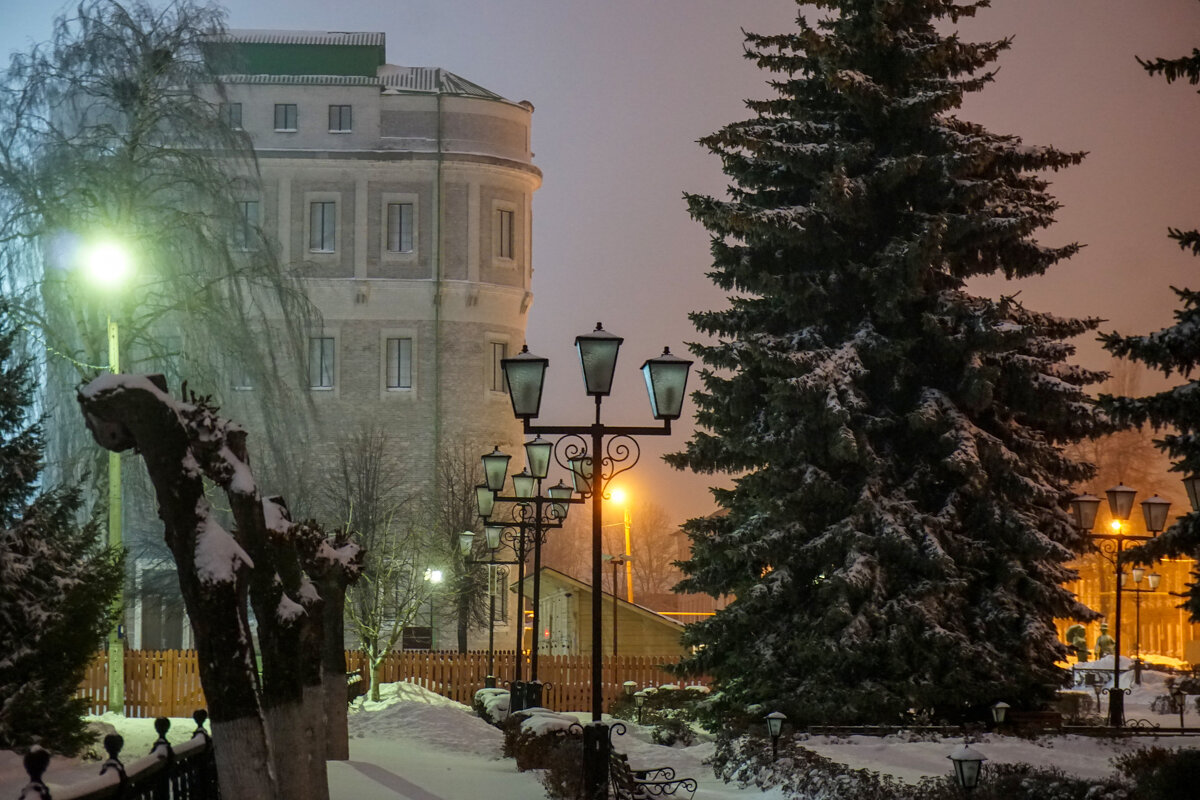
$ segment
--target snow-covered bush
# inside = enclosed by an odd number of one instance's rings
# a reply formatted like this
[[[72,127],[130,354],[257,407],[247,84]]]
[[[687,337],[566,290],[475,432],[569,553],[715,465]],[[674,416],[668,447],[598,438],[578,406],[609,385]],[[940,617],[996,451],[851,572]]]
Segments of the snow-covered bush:
[[[484,688],[477,691],[474,696],[472,705],[477,715],[491,724],[498,726],[508,718],[510,705],[510,694],[508,690],[496,688]]]
[[[577,720],[573,717],[537,707],[520,711],[508,716],[501,726],[504,736],[503,752],[505,756],[515,758],[519,772],[534,769],[548,769],[552,761],[554,752],[571,737],[569,730],[572,725],[577,725]]]
[[[1126,753],[1114,758],[1113,763],[1119,772],[1135,784],[1134,798],[1138,800],[1190,800],[1197,796],[1196,781],[1200,773],[1200,749],[1173,749],[1158,747],[1149,747]]]

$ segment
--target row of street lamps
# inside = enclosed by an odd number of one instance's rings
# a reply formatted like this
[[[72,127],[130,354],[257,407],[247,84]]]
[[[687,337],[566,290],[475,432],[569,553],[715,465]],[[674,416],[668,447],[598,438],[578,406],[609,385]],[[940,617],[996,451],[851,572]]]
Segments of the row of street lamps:
[[[1131,691],[1120,687],[1122,591],[1137,591],[1137,638],[1135,668],[1135,680],[1140,681],[1140,596],[1144,589],[1125,590],[1126,573],[1122,570],[1125,543],[1150,541],[1166,528],[1170,502],[1156,494],[1140,503],[1146,530],[1150,535],[1138,535],[1122,532],[1131,515],[1136,489],[1120,484],[1105,491],[1112,520],[1112,533],[1093,532],[1101,499],[1087,493],[1076,497],[1070,503],[1075,524],[1082,531],[1088,532],[1097,543],[1097,551],[1113,565],[1115,589],[1114,618],[1115,626],[1112,685],[1103,691],[1109,694],[1109,726],[1120,727],[1125,723],[1124,696]],[[1192,475],[1183,480],[1193,511],[1200,511],[1200,476]],[[1145,574],[1143,567],[1135,566],[1129,571],[1135,586],[1140,584]],[[1149,592],[1158,588],[1160,577],[1156,572],[1148,576]]]

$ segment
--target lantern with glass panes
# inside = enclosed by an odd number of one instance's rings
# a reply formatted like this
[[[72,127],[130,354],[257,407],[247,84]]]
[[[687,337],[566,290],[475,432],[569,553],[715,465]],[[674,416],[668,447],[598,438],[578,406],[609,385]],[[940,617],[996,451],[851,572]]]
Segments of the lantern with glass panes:
[[[644,361],[641,372],[649,394],[652,418],[661,422],[661,427],[637,426],[615,426],[602,422],[602,401],[611,391],[617,358],[623,339],[609,332],[598,322],[594,331],[576,337],[575,342],[587,396],[594,398],[595,409],[592,423],[585,425],[544,425],[532,423],[538,417],[549,360],[530,353],[525,346],[519,355],[501,361],[512,402],[514,416],[522,422],[526,434],[558,436],[554,451],[556,461],[571,471],[573,486],[579,495],[592,501],[592,573],[591,578],[592,722],[584,728],[584,793],[587,800],[602,800],[607,794],[607,777],[610,746],[608,727],[602,720],[602,612],[600,587],[602,583],[602,508],[609,484],[615,476],[635,466],[641,454],[636,437],[671,434],[671,422],[681,416],[691,361],[674,356],[666,347],[661,355]]]

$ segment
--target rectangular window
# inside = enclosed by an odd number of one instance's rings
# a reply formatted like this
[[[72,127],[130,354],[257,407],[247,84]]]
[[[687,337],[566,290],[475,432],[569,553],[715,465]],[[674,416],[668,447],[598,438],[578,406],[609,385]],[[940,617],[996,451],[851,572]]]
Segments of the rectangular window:
[[[492,363],[490,389],[495,392],[502,392],[506,391],[506,386],[501,363],[503,359],[507,358],[507,344],[500,342],[491,342],[492,359]]]
[[[244,252],[252,251],[257,249],[257,235],[259,220],[259,201],[237,201],[237,218],[234,223],[234,229],[233,244],[235,248]]]
[[[313,252],[336,252],[336,201],[318,201],[310,203],[310,238],[309,249]]]
[[[496,220],[497,229],[496,248],[496,256],[500,258],[513,259],[513,236],[514,214],[513,210],[498,209]]]
[[[310,389],[332,389],[334,385],[334,377],[335,339],[331,337],[311,337],[309,349],[309,369]]]
[[[389,203],[387,207],[387,248],[389,252],[402,253],[408,253],[413,251],[413,203]]]
[[[296,104],[275,104],[274,109],[274,128],[278,131],[293,131],[297,130],[298,115]]]
[[[388,389],[412,389],[412,338],[387,338],[386,343],[386,385]]]
[[[220,110],[221,119],[231,128],[235,130],[242,130],[242,103],[221,103]]]
[[[329,132],[350,132],[352,129],[352,107],[349,105],[331,105],[328,107],[329,117]]]

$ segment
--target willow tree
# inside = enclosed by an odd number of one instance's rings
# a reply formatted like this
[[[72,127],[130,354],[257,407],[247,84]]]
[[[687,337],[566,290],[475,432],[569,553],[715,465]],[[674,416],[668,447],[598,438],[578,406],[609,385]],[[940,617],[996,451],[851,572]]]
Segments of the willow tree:
[[[968,42],[952,27],[988,3],[935,0],[818,0],[820,19],[811,25],[802,12],[789,33],[747,36],[747,56],[770,74],[771,97],[748,102],[751,116],[703,139],[731,180],[728,197],[687,196],[690,212],[712,235],[712,280],[730,295],[727,307],[692,314],[693,323],[711,340],[692,349],[706,364],[697,398],[699,430],[673,465],[734,476],[732,488],[714,492],[723,513],[686,524],[693,546],[682,589],[737,598],[714,616],[687,628],[688,668],[714,676],[727,700],[776,706],[798,721],[891,721],[927,715],[965,719],[1000,699],[1027,707],[1050,699],[1062,677],[1054,618],[1091,616],[1062,585],[1074,575],[1067,563],[1087,546],[1063,510],[1073,486],[1091,472],[1065,455],[1062,446],[1093,433],[1097,423],[1083,389],[1099,376],[1070,364],[1071,338],[1094,328],[1096,321],[1065,319],[1026,308],[1013,299],[973,296],[966,282],[975,276],[1035,277],[1076,252],[1077,244],[1047,245],[1037,240],[1058,209],[1044,173],[1077,164],[1083,155],[1030,144],[955,116],[965,96],[985,88],[1008,41]]]
[[[291,399],[280,395],[297,380],[278,380],[286,364],[301,365],[297,349],[310,307],[278,261],[276,251],[240,198],[255,196],[258,174],[250,139],[223,117],[221,74],[231,71],[209,44],[223,29],[223,11],[185,0],[158,8],[140,0],[125,4],[107,0],[86,0],[55,20],[51,39],[13,57],[0,79],[0,269],[14,299],[11,313],[43,341],[48,358],[47,399],[53,445],[50,463],[81,472],[88,468],[86,453],[94,453],[74,416],[73,386],[109,366],[108,321],[116,323],[123,369],[166,373],[174,384],[186,376],[199,386],[230,386],[231,373],[255,373],[265,407],[277,408]],[[115,245],[128,254],[133,270],[119,285],[99,286],[83,267],[98,247]]]

